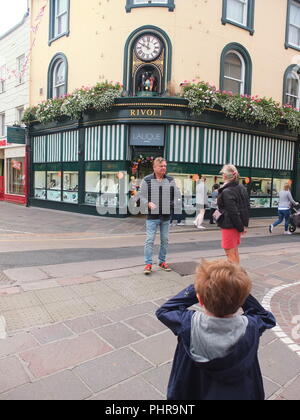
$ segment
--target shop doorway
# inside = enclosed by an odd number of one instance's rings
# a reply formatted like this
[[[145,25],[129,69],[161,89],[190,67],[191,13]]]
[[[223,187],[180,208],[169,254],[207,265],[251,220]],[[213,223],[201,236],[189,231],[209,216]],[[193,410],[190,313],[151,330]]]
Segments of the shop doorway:
[[[146,176],[153,172],[153,160],[157,157],[164,156],[164,147],[146,147],[132,146],[132,158],[131,175],[140,180],[142,180]]]

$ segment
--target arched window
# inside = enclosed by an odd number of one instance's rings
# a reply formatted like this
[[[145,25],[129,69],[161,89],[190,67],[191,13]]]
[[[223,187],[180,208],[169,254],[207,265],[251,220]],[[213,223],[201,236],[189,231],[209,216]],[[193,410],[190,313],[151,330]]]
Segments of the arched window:
[[[287,104],[297,109],[300,109],[300,67],[297,65],[292,65],[287,68],[284,77],[283,100],[283,104]]]
[[[221,57],[220,82],[220,89],[223,90],[230,91],[234,94],[251,94],[251,88],[252,66],[251,58],[249,54],[245,48],[239,44],[235,43],[231,43],[226,46],[223,50]]]
[[[59,53],[52,60],[49,66],[48,75],[48,98],[55,98],[64,96],[67,92],[67,81],[68,69],[67,60],[64,54]]]
[[[132,96],[155,96],[164,94],[166,92],[168,83],[171,79],[171,59],[172,49],[170,40],[166,33],[157,27],[151,26],[146,26],[138,29],[131,34],[127,41],[125,46],[124,63],[124,88],[127,93]]]
[[[245,78],[245,64],[243,59],[241,55],[235,51],[230,51],[225,55],[224,62],[224,80],[223,89],[227,91],[232,91],[233,94],[244,94]]]

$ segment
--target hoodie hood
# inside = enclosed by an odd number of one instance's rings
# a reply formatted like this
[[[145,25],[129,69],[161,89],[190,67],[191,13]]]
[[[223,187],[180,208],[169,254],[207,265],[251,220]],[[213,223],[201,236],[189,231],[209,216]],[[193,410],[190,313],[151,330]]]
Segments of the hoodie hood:
[[[259,338],[256,330],[247,317],[243,316],[236,316],[232,318],[220,318],[210,317],[200,312],[195,312],[192,318],[192,328],[183,335],[184,345],[185,349],[189,356],[198,367],[205,370],[208,375],[220,382],[226,383],[235,382],[244,375],[253,365],[254,360],[257,356]]]

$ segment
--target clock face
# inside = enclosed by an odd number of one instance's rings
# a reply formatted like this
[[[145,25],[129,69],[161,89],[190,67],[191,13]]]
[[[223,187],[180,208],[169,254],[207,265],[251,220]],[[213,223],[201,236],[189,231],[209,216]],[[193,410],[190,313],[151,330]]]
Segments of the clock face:
[[[160,54],[162,49],[162,45],[160,40],[155,36],[150,34],[145,34],[137,40],[135,47],[135,50],[137,57],[144,61],[152,61],[156,59]]]

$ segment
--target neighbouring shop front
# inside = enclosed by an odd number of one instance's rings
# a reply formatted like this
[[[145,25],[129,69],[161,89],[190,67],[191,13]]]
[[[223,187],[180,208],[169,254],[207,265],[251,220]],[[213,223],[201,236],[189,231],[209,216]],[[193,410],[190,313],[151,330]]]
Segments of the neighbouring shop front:
[[[253,216],[273,215],[278,204],[278,193],[286,182],[291,183],[294,193],[300,200],[299,169],[299,147],[297,135],[289,132],[285,126],[275,130],[238,123],[225,117],[224,113],[216,111],[205,112],[199,117],[192,116],[185,100],[177,98],[134,98],[118,99],[113,109],[108,112],[89,114],[79,121],[64,121],[46,125],[32,124],[29,128],[29,138],[31,154],[30,165],[30,196],[29,201],[31,205],[77,212],[96,214],[96,204],[100,202],[110,210],[120,207],[120,180],[126,179],[126,185],[131,192],[138,190],[140,179],[152,171],[152,160],[158,156],[164,156],[168,162],[168,173],[173,176],[185,197],[187,208],[194,203],[196,183],[200,175],[206,175],[209,194],[214,184],[222,182],[219,172],[224,163],[232,163],[238,167],[241,177],[241,182],[248,188]],[[122,197],[122,207],[127,206]],[[12,162],[6,164],[13,166]]]
[[[25,145],[15,144],[9,144],[6,139],[1,141],[0,146],[0,201],[6,201],[18,204],[26,204],[27,199],[26,196],[26,150]]]

